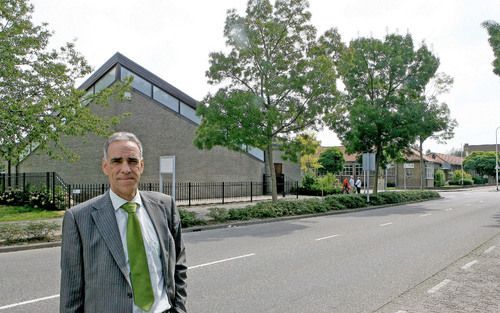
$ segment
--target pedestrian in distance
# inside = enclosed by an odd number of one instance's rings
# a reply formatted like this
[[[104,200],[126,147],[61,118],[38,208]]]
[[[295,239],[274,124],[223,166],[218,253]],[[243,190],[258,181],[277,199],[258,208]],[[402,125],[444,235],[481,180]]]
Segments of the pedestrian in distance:
[[[179,213],[172,198],[162,193],[139,191],[138,187],[144,168],[142,144],[133,133],[119,132],[110,136],[104,146],[104,157],[102,163],[102,170],[109,180],[110,188],[106,193],[69,209],[64,215],[62,233],[61,262],[60,312],[103,313],[185,313],[187,268]]]
[[[354,178],[351,174],[349,181],[349,186],[350,188],[348,189],[352,190],[353,193],[355,193],[355,183]]]
[[[357,177],[357,179],[355,183],[355,186],[358,194],[362,193],[361,192],[362,183],[359,177]]]
[[[347,178],[348,177],[344,178],[342,186],[342,193],[344,193],[349,194],[350,188],[349,182]]]

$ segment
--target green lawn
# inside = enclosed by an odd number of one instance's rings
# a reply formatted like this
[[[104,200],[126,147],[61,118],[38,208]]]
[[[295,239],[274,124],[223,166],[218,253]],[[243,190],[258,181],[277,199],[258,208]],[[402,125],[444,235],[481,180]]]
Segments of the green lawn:
[[[0,205],[0,222],[18,221],[35,220],[63,217],[64,211],[48,211],[34,208],[27,206],[12,206]]]

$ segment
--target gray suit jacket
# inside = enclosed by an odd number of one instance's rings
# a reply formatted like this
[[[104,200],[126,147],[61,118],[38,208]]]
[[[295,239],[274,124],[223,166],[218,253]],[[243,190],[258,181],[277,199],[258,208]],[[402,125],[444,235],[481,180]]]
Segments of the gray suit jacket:
[[[131,313],[133,306],[132,290],[120,235],[112,203],[108,192],[103,195],[92,199],[72,208],[65,213],[63,224],[61,255],[60,313],[76,312],[95,313]],[[171,197],[155,192],[147,192],[141,191],[141,198],[154,226],[159,240],[165,285],[170,302],[172,306],[171,312],[185,313],[187,266],[181,232],[180,216]]]

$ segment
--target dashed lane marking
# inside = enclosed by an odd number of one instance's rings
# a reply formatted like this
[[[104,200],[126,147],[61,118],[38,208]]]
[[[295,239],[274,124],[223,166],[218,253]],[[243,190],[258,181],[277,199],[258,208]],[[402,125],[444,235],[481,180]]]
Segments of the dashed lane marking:
[[[474,260],[470,262],[461,267],[464,270],[466,270],[473,266],[475,264],[479,262],[476,260]]]
[[[444,280],[438,284],[427,291],[428,293],[432,294],[436,292],[445,286],[452,281],[448,279],[446,279]]]
[[[486,251],[485,249],[484,253],[487,254],[493,251],[496,247],[497,246],[493,246],[489,247]]]
[[[340,235],[336,234],[334,235],[328,236],[315,239],[315,241],[317,241],[333,238],[338,236]]]
[[[225,259],[211,262],[197,265],[188,267],[188,269],[193,269],[208,266],[216,264],[230,261],[234,260],[248,257],[253,256],[256,254],[254,253],[250,253],[252,254],[248,254],[230,258]]]
[[[25,301],[8,305],[0,307],[0,310],[3,310],[15,307],[32,303],[34,303],[51,299],[56,298],[57,298],[61,295],[58,294],[56,295],[54,295],[36,299]]]

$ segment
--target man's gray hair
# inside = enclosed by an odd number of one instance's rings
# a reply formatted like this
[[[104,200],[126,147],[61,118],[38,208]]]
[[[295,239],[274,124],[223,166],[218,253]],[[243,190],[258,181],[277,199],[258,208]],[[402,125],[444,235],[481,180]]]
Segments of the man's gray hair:
[[[108,149],[110,144],[116,141],[130,141],[136,143],[139,149],[140,153],[140,159],[144,158],[143,157],[143,150],[142,145],[140,141],[135,134],[127,132],[116,132],[109,137],[106,142],[105,142],[103,151],[104,153],[104,160],[107,160],[108,156]]]

